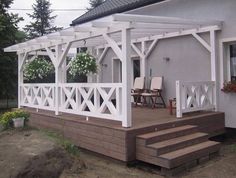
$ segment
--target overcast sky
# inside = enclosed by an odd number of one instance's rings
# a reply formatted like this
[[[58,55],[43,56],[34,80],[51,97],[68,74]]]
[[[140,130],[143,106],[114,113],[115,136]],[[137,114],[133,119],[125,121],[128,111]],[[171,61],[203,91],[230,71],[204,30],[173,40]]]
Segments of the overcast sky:
[[[51,5],[51,9],[85,9],[90,6],[89,5],[88,0],[50,0]],[[53,15],[57,15],[57,17],[55,21],[55,25],[59,27],[68,27],[72,21],[73,20],[78,17],[84,13],[85,13],[85,10],[80,10],[76,11],[57,11],[53,12]],[[34,2],[35,4],[35,0],[14,0],[14,2],[11,7],[11,9],[31,9],[33,4]],[[30,20],[30,18],[25,14],[28,13],[32,13],[32,11],[15,10],[11,10],[10,12],[17,13],[22,17],[24,18],[24,21],[19,24],[19,27],[22,28],[27,24],[29,24]]]

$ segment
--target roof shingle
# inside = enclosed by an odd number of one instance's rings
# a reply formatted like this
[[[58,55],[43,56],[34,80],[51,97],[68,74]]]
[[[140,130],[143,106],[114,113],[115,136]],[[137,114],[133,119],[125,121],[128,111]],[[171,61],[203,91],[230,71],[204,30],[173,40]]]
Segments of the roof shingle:
[[[74,20],[73,19],[71,26],[76,25],[87,22],[91,20],[92,20],[106,16],[116,13],[120,13],[134,9],[148,5],[160,2],[165,0],[107,0],[99,6],[87,12],[81,16]]]

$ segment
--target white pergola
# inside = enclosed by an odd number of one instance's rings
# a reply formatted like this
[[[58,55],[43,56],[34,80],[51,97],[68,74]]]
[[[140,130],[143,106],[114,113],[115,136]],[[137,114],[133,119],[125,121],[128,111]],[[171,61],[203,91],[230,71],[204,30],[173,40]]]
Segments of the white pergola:
[[[140,56],[141,62],[141,75],[145,77],[146,69],[146,62],[149,56],[157,44],[159,40],[169,38],[188,35],[192,35],[197,40],[211,53],[211,77],[212,81],[217,81],[216,69],[216,46],[215,42],[216,36],[216,31],[221,29],[222,22],[213,20],[195,20],[166,17],[140,15],[120,14],[115,14],[110,16],[72,27],[18,44],[5,48],[5,52],[17,52],[18,56],[19,87],[19,107],[24,106],[34,107],[38,109],[43,109],[54,110],[57,115],[61,112],[68,112],[89,117],[97,117],[121,121],[123,127],[132,127],[131,104],[131,98],[130,94],[131,88],[131,74],[130,70],[131,66],[131,48]],[[97,50],[96,55],[98,64],[100,65],[110,47],[122,62],[122,83],[118,84],[93,83],[83,84],[65,84],[67,66],[65,60],[68,53],[71,48],[78,48],[81,47],[90,47]],[[27,58],[36,54],[49,56],[55,68],[55,83],[49,87],[48,84],[23,84],[23,66]],[[210,32],[210,43],[204,40],[199,34]],[[177,111],[179,118],[182,114],[181,109],[182,102],[178,102]],[[112,104],[111,99],[115,93],[116,105]],[[103,103],[100,105],[99,97],[103,97]],[[82,102],[77,95],[84,97]],[[105,113],[107,107],[111,112]],[[96,99],[91,103],[92,96]],[[217,104],[216,99],[216,91],[215,94],[215,105]],[[75,102],[74,96],[78,97]],[[147,45],[148,41],[152,45]],[[89,111],[84,110],[88,107]]]

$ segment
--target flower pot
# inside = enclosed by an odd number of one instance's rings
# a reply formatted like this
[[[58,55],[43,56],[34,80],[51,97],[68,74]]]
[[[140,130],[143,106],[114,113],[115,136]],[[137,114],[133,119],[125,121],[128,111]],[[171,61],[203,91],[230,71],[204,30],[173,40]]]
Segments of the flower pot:
[[[15,128],[19,128],[24,127],[24,122],[25,118],[16,118],[11,120],[13,120],[13,123]]]

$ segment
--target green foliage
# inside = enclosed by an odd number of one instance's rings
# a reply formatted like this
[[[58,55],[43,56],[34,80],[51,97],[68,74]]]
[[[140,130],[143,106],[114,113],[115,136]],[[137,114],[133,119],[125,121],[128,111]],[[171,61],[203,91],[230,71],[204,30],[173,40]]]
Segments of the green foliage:
[[[21,110],[15,110],[17,111],[8,112],[4,113],[0,118],[0,124],[6,129],[10,127],[11,127],[12,123],[12,119],[17,118],[25,118],[25,121],[27,121],[30,115],[28,112]]]
[[[71,61],[70,66],[69,72],[74,78],[77,74],[82,75],[86,75],[90,73],[95,73],[97,72],[97,68],[96,59],[91,55],[87,53],[81,53],[77,54],[76,58],[75,58]]]
[[[29,25],[25,25],[27,26],[23,29],[25,30],[27,34],[29,39],[42,36],[46,34],[48,34],[62,29],[52,25],[53,23],[53,22],[57,16],[51,16],[52,10],[50,10],[50,5],[51,7],[50,1],[46,0],[36,0],[36,3],[32,5],[33,11],[33,13],[31,14],[27,14],[32,20]]]
[[[18,32],[19,34],[17,23],[24,19],[20,18],[19,18],[17,14],[12,14],[8,13],[7,9],[9,8],[12,3],[12,0],[1,0],[0,3],[0,97],[1,99],[5,98],[6,99],[15,97],[17,92],[17,58],[15,54],[11,53],[4,53],[3,49],[6,47],[10,46],[22,41],[24,37],[20,35],[19,37]]]
[[[87,10],[91,10],[100,5],[105,1],[103,0],[89,0],[90,8],[87,8]]]
[[[69,153],[76,156],[79,155],[79,150],[77,146],[73,144],[69,141],[64,139],[61,143],[62,147]]]
[[[29,81],[40,79],[42,79],[48,76],[54,72],[54,67],[51,61],[44,58],[39,58],[39,57],[28,63],[27,62],[24,68],[24,77]]]
[[[64,138],[61,134],[55,132],[43,130],[41,131],[46,134],[49,138],[53,139],[56,143],[63,147],[67,152],[75,156],[78,156],[79,154],[79,150],[77,146],[73,144],[68,140]]]

